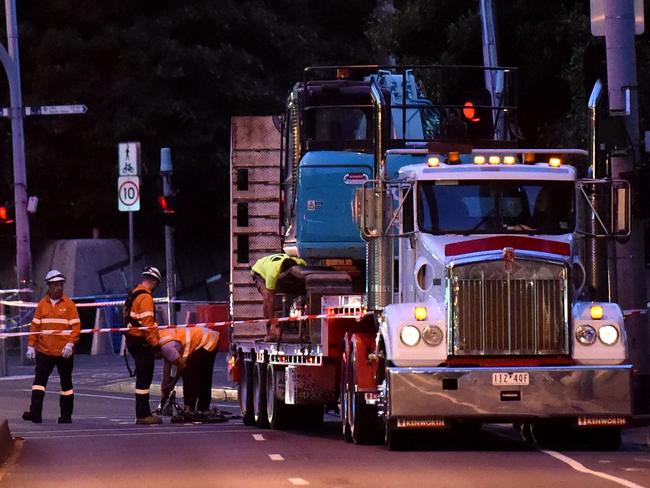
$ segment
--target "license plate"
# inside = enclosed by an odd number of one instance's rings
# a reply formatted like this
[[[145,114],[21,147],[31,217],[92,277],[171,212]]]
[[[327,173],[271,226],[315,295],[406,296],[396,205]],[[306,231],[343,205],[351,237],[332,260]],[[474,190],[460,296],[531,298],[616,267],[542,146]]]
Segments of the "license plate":
[[[524,386],[529,385],[529,373],[525,372],[508,373],[501,372],[497,373],[493,373],[492,378],[492,384],[495,386]]]

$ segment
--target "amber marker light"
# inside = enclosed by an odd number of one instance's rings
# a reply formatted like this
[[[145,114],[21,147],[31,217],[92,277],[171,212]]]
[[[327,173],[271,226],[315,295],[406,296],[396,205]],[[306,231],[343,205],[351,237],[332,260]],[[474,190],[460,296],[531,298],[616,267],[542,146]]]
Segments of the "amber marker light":
[[[516,158],[513,156],[505,156],[503,160],[503,163],[507,165],[514,165],[516,162]]]
[[[448,159],[450,163],[458,163],[460,160],[460,153],[458,152],[449,152],[448,155]]]
[[[534,164],[535,160],[535,154],[533,153],[525,153],[524,156],[524,162],[527,164]]]
[[[438,157],[429,157],[427,161],[428,168],[429,167],[437,167],[440,165],[440,161]]]
[[[559,158],[553,157],[549,159],[549,166],[556,168],[560,167],[561,165],[561,159]]]
[[[475,156],[473,161],[474,163],[475,164],[480,165],[485,164],[485,157],[483,156]]]
[[[602,306],[598,305],[594,305],[590,307],[590,314],[591,318],[595,320],[602,319],[604,315],[604,311]]]
[[[414,308],[414,316],[416,320],[421,321],[426,320],[427,316],[427,311],[426,307],[419,306]]]

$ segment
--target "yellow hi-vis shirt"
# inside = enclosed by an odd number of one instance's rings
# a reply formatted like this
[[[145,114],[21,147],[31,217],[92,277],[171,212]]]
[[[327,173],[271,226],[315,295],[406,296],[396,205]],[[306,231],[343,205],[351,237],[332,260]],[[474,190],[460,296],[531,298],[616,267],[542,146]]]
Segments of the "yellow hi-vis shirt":
[[[264,257],[255,262],[252,268],[252,272],[260,275],[265,281],[265,285],[268,290],[275,290],[276,288],[282,264],[286,259],[292,259],[299,265],[303,266],[307,264],[305,260],[297,257],[293,257],[286,254],[281,253]]]

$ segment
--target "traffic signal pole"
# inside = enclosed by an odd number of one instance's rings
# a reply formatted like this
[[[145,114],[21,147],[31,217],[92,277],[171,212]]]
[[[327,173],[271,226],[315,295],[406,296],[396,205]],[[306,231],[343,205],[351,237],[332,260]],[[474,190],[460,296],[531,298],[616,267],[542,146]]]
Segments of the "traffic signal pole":
[[[166,222],[165,229],[166,272],[167,292],[168,301],[167,305],[169,324],[176,324],[176,317],[175,304],[171,302],[175,297],[176,290],[175,285],[174,241],[174,227]],[[163,192],[163,197],[171,197],[173,194],[173,189],[171,181],[171,176],[173,172],[173,167],[170,148],[161,148],[161,154],[160,173],[162,178]]]

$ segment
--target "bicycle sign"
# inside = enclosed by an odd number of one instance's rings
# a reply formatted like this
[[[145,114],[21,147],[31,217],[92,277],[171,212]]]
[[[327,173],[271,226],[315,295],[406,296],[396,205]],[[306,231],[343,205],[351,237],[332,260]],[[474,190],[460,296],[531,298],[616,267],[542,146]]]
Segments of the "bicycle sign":
[[[129,212],[138,211],[140,210],[140,184],[138,176],[130,176],[126,177],[118,177],[118,207],[119,211]]]

